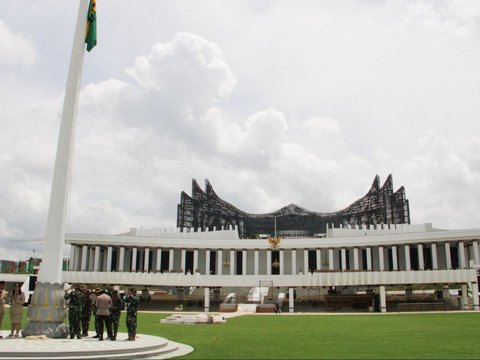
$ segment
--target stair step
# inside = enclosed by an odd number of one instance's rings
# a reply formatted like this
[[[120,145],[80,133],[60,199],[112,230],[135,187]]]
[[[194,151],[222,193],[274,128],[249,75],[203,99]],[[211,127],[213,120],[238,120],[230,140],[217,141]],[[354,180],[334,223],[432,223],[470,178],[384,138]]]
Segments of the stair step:
[[[2,345],[8,344],[8,351],[0,351],[0,360],[7,359],[23,360],[40,359],[64,359],[68,360],[87,359],[114,359],[118,360],[123,359],[164,359],[188,354],[194,349],[187,345],[174,342],[164,338],[140,334],[136,341],[114,341],[106,340],[100,343],[97,339],[89,338],[82,338],[81,340],[67,339],[29,340],[23,338],[9,339],[2,341]],[[128,334],[118,334],[118,338],[125,338]]]

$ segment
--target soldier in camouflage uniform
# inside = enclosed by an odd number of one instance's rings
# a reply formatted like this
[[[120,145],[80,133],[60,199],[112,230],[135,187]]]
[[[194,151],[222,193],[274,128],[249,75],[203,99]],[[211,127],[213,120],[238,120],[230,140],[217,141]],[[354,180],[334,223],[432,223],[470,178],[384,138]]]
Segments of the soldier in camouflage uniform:
[[[92,337],[95,338],[99,338],[100,336],[99,332],[98,331],[99,326],[98,319],[96,315],[96,310],[95,305],[96,299],[100,293],[100,289],[98,288],[97,288],[93,291],[92,291],[90,295],[91,307],[94,318],[94,326],[96,333],[96,335]]]
[[[119,321],[121,315],[121,311],[123,306],[123,302],[122,301],[118,295],[118,291],[117,290],[113,290],[111,294],[112,301],[112,305],[110,309],[110,320],[112,331],[112,337],[109,339],[115,341],[117,336],[118,331]]]
[[[137,311],[139,302],[139,298],[136,294],[136,290],[132,288],[127,291],[127,293],[124,298],[124,303],[126,306],[126,324],[128,332],[128,338],[127,340],[131,341],[135,341],[136,334],[137,328]]]
[[[77,285],[72,291],[65,290],[64,298],[68,301],[68,314],[69,328],[70,338],[72,339],[77,335],[77,339],[81,339],[81,320],[83,304],[83,295],[79,287]]]
[[[83,299],[82,318],[82,336],[86,337],[87,335],[88,337],[88,331],[91,317],[92,309],[92,305],[90,297],[90,291],[86,288],[84,288],[83,291],[84,301]]]

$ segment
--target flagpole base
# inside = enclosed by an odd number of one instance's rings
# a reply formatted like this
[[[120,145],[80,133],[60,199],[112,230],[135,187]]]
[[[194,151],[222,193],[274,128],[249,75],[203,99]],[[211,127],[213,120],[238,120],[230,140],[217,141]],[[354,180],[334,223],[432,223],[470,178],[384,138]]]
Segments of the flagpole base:
[[[37,282],[28,311],[28,315],[29,321],[22,333],[23,337],[34,335],[44,335],[50,338],[67,338],[69,333],[68,329],[68,325],[64,323],[65,314],[64,303],[65,305],[64,294],[64,285],[60,283]]]

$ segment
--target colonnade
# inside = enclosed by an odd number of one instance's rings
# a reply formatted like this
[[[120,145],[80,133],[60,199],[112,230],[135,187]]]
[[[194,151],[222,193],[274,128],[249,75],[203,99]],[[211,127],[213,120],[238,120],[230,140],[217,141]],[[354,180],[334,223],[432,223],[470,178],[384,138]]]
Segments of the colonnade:
[[[184,248],[135,246],[107,246],[75,242],[71,242],[70,271],[140,272],[197,273],[205,275],[296,275],[308,272],[337,271],[398,271],[468,269],[474,264],[480,264],[479,240],[472,241],[440,242],[430,242],[405,244],[388,244],[373,246],[338,247],[298,249],[279,248],[247,249]]]

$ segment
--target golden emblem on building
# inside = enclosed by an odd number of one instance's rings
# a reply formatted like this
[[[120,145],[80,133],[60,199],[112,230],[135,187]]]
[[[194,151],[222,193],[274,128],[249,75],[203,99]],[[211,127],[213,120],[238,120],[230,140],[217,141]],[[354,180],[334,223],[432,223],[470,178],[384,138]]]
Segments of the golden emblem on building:
[[[279,245],[281,241],[281,238],[278,236],[274,236],[276,237],[270,237],[268,238],[268,242],[271,248],[277,248]]]

